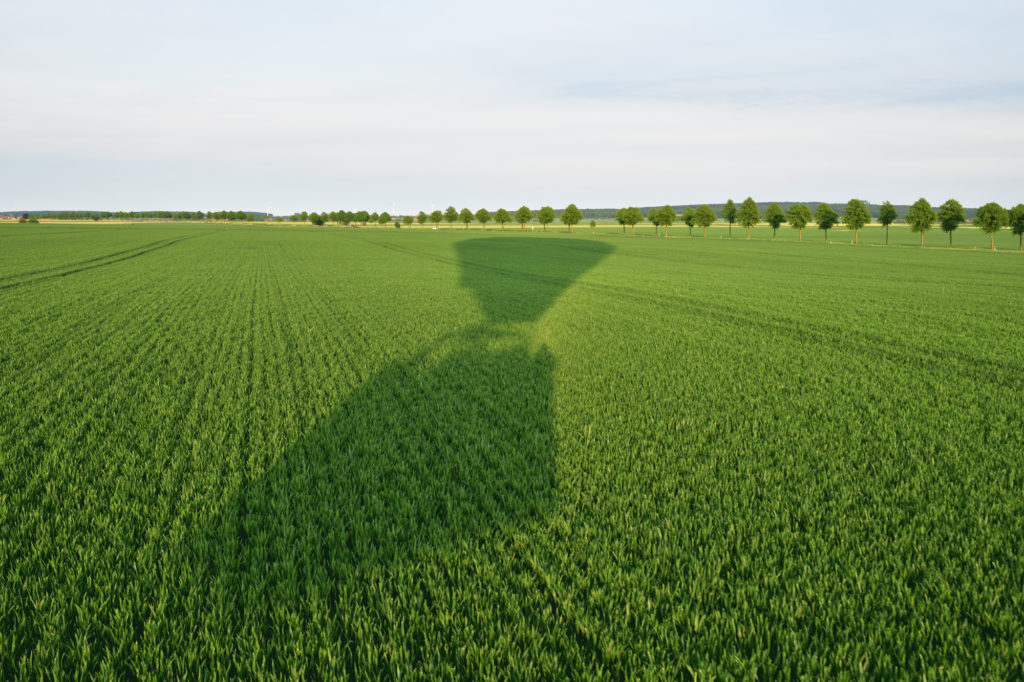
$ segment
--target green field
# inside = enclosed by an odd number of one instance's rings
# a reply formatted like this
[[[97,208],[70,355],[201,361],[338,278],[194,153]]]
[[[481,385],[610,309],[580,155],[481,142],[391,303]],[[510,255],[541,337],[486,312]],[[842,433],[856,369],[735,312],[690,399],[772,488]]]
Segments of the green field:
[[[1024,676],[1024,257],[1018,253],[862,246],[808,228],[800,245],[792,229],[723,238],[625,239],[619,231],[428,231],[252,226],[0,225],[0,677],[218,677],[773,678],[1010,678]],[[987,236],[961,229],[953,243],[987,249]],[[894,243],[916,245],[917,236],[893,227]],[[946,235],[933,229],[926,243],[942,247]],[[997,246],[1015,249],[1016,238],[1003,232]]]

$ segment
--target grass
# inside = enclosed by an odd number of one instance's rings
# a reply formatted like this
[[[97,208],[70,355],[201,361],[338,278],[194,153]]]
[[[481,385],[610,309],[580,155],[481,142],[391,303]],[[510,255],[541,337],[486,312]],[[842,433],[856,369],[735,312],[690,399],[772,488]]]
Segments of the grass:
[[[623,238],[620,233],[421,232],[261,226],[2,225],[0,243],[0,677],[228,677],[851,677],[1008,678],[1024,675],[1024,460],[1024,329],[1020,254],[824,245],[811,229],[803,242],[755,240]]]

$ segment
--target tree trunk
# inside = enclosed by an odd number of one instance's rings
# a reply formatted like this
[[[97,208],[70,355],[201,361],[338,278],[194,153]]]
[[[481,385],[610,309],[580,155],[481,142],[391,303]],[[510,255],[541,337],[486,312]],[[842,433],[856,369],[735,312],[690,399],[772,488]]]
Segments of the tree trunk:
[[[924,233],[923,229],[920,233],[920,247],[923,247],[923,237]]]
[[[885,243],[886,247],[888,245],[889,237],[889,227],[887,224],[885,227],[886,231],[885,236]]]
[[[952,236],[953,232],[951,230],[949,233],[949,248],[952,248]]]
[[[750,240],[751,236],[751,228],[749,225],[747,228],[747,240]]]
[[[632,225],[631,226],[631,237],[635,237],[635,224],[634,224]]]
[[[706,239],[707,237],[707,227],[704,227],[703,230],[703,238]]]
[[[802,229],[800,229],[799,231],[798,229],[799,238],[799,242],[803,243],[802,242]]]
[[[693,225],[689,226],[689,237],[692,238],[692,226]]]
[[[825,243],[828,244],[828,229],[826,229],[824,230],[825,236]]]
[[[990,247],[992,251],[995,251],[994,246],[994,233],[990,232]]]
[[[773,228],[773,235],[772,240],[774,241],[776,240],[777,228]]]
[[[730,221],[729,226],[729,238],[732,239],[731,231],[732,227],[732,223]]]
[[[854,230],[855,235],[855,239],[854,243],[855,245],[859,244],[859,230]]]

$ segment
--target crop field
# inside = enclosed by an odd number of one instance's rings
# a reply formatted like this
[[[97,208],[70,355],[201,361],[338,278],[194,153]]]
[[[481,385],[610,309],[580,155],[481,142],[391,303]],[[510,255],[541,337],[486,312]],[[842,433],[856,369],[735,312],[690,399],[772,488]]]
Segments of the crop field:
[[[0,225],[0,678],[334,677],[411,678],[1018,678],[1024,675],[1024,259],[1019,253],[867,246],[823,245],[821,232],[780,229],[779,243],[733,228],[735,239],[663,239],[622,237],[621,231],[427,231],[182,224],[84,225]],[[953,237],[985,250],[988,238],[963,229]],[[904,226],[900,243],[917,243]]]

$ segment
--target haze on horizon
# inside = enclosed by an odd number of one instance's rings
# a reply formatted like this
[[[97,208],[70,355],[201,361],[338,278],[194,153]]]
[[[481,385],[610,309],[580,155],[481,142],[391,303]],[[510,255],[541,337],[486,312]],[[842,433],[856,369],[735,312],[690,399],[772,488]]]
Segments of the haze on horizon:
[[[994,200],[1010,206],[1024,199],[1024,46],[1017,35],[1024,9],[1018,1],[844,3],[794,1],[693,3],[644,1],[621,4],[547,1],[504,6],[464,1],[436,3],[220,2],[55,2],[2,2],[6,37],[0,43],[0,209],[191,210],[393,210],[409,212],[452,204],[472,207],[657,205],[742,199],[843,202],[852,197],[906,204],[923,195],[935,204],[953,196],[970,207]]]

